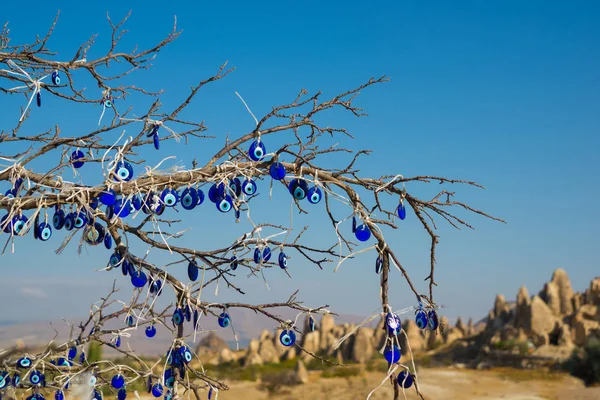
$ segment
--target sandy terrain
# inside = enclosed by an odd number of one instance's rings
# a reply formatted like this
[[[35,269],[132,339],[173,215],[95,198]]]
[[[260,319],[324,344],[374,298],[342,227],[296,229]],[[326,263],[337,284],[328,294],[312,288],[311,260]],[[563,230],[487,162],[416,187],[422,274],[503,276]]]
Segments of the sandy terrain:
[[[555,378],[534,379],[527,377],[523,380],[508,377],[504,371],[472,371],[452,369],[423,369],[419,374],[420,388],[426,400],[521,400],[600,400],[600,388],[584,388],[581,382],[568,376],[559,376]],[[365,399],[370,391],[380,383],[383,377],[381,373],[367,372],[361,376],[348,379],[340,378],[319,379],[318,373],[310,372],[310,383],[300,386],[284,388],[270,397],[268,392],[259,390],[258,384],[249,382],[231,382],[229,391],[219,393],[218,400],[237,399],[249,400],[275,398],[288,400],[311,399],[342,399],[346,400],[357,399]],[[370,398],[374,400],[392,399],[392,389],[387,383]],[[412,387],[406,394],[406,399],[418,399]]]

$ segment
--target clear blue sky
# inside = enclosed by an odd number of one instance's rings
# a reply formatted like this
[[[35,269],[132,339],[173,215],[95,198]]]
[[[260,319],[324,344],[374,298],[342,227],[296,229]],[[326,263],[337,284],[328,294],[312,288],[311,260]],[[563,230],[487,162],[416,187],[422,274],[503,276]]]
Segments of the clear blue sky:
[[[104,17],[107,10],[116,21],[133,9],[123,49],[150,46],[170,31],[174,14],[183,33],[180,39],[160,53],[153,69],[130,77],[137,85],[168,90],[162,99],[167,108],[186,95],[191,85],[211,75],[226,60],[238,69],[224,80],[208,87],[185,113],[187,118],[203,119],[221,144],[226,134],[237,135],[251,130],[253,122],[233,92],[238,90],[258,116],[270,111],[270,107],[291,100],[301,88],[332,95],[365,82],[370,76],[389,75],[391,82],[364,91],[357,101],[371,116],[360,120],[333,113],[327,122],[347,127],[357,140],[340,142],[347,146],[372,149],[375,153],[361,164],[364,175],[398,174],[432,174],[478,181],[488,189],[478,190],[456,186],[457,197],[508,221],[506,225],[468,216],[477,231],[456,231],[441,224],[437,261],[437,301],[446,305],[445,315],[481,318],[487,313],[497,292],[513,300],[521,284],[537,293],[556,267],[566,268],[576,290],[582,290],[599,271],[596,250],[600,214],[598,210],[600,159],[600,7],[595,1],[529,1],[379,2],[302,2],[289,6],[284,2],[77,2],[61,9],[61,17],[50,47],[68,58],[92,33],[98,33],[96,55],[106,49],[109,31]],[[62,236],[56,233],[51,241],[31,248],[31,239],[17,241],[16,254],[0,257],[0,299],[2,320],[49,319],[82,315],[114,277],[126,285],[118,273],[94,273],[91,269],[103,267],[110,253],[96,248],[78,258],[74,243],[59,257],[53,252]],[[246,284],[248,302],[283,300],[297,288],[310,305],[330,304],[334,311],[366,315],[378,307],[378,278],[373,271],[374,254],[368,253],[333,273],[302,262],[291,263],[292,281],[278,271],[268,273],[272,289],[269,294],[260,280],[253,279]],[[410,212],[400,231],[388,235],[420,291],[426,291],[429,241]],[[93,130],[100,109],[90,106],[80,113],[69,112],[64,102],[47,98],[42,109],[35,109],[22,133],[48,129],[58,122],[65,129]],[[9,21],[15,43],[28,41],[45,32],[58,8],[57,2],[43,2],[31,12],[10,1],[2,7],[0,22]],[[209,204],[188,220],[195,232],[189,240],[201,248],[227,243],[248,227],[247,221],[236,227],[230,217],[224,218]],[[177,154],[189,168],[193,157],[206,159],[217,143],[165,146],[160,155]],[[256,214],[287,222],[288,198],[280,189],[272,202],[257,204]],[[296,218],[295,227],[311,223],[311,242],[336,240],[331,226],[317,228],[323,209],[318,207],[310,217]],[[19,114],[20,98],[0,96],[0,127],[12,128]],[[400,274],[392,273],[392,307],[401,308],[414,303]],[[407,186],[414,195],[430,196],[432,191],[421,184]],[[219,299],[244,300],[220,287]],[[156,256],[156,262],[168,263],[169,256]],[[246,278],[241,272],[235,280],[241,284]],[[266,195],[268,183],[260,184]],[[129,288],[120,297],[129,298]]]

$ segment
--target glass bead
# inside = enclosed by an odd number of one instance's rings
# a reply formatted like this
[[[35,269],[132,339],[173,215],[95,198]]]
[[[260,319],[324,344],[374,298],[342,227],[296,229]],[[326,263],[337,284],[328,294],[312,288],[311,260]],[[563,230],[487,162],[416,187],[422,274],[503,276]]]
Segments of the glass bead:
[[[195,208],[198,203],[198,197],[196,189],[189,187],[191,188],[187,188],[182,192],[180,201],[183,208],[187,210],[191,210]]]
[[[293,345],[296,341],[296,335],[294,331],[292,330],[283,330],[280,335],[279,339],[281,344],[287,347],[289,347]]]
[[[371,233],[367,225],[365,224],[361,224],[361,225],[357,227],[355,233],[355,237],[360,241],[364,242],[370,239],[371,235]]]
[[[400,349],[396,346],[395,345],[391,347],[388,346],[385,350],[384,353],[384,357],[388,363],[393,364],[397,363],[399,362],[401,357],[401,353]]]
[[[230,317],[228,313],[223,313],[219,315],[218,319],[218,323],[220,327],[224,328],[229,326],[230,322]]]
[[[271,178],[275,180],[280,180],[284,179],[286,174],[286,170],[283,164],[277,162],[272,164],[271,165],[269,170]]]
[[[405,370],[399,373],[397,377],[397,381],[398,385],[406,389],[410,388],[412,385],[414,380],[413,375],[409,372]]]
[[[322,197],[322,193],[319,187],[313,187],[308,190],[308,192],[307,196],[309,203],[314,204],[315,204],[319,203]]]
[[[156,329],[154,325],[151,325],[147,327],[145,331],[145,335],[149,338],[151,338],[155,336],[156,334]]]
[[[263,159],[266,153],[266,149],[264,145],[261,141],[257,140],[256,139],[251,145],[248,153],[250,158],[254,161],[259,161]]]
[[[195,281],[198,279],[199,273],[198,265],[193,261],[190,261],[188,264],[188,276],[191,281]]]
[[[72,152],[70,159],[72,164],[74,168],[78,169],[82,167],[84,165],[84,161],[77,161],[85,158],[84,153],[80,150],[76,150]]]

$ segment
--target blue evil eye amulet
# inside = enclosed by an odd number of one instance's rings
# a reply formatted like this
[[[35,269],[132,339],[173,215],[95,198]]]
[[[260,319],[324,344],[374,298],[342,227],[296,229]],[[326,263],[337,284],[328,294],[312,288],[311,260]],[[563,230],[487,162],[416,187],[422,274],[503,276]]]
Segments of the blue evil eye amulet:
[[[53,71],[51,77],[52,83],[55,85],[59,85],[61,81],[60,76],[58,71]]]
[[[280,251],[278,258],[278,263],[281,269],[286,269],[288,265],[287,262],[287,257],[285,253],[281,252]]]
[[[366,224],[362,224],[356,228],[355,232],[355,236],[359,241],[364,242],[370,239],[371,235],[371,233],[367,225]]]
[[[161,195],[161,200],[166,207],[172,207],[176,205],[179,199],[179,196],[176,190],[169,188],[165,189],[164,189]]]
[[[385,349],[384,353],[384,357],[388,363],[393,364],[397,363],[400,361],[401,355],[401,351],[398,347],[394,345],[395,346],[389,346]]]
[[[428,313],[428,328],[433,331],[437,329],[439,325],[437,314],[434,310],[430,310]]]
[[[293,345],[296,341],[296,335],[294,331],[290,329],[291,330],[283,330],[280,335],[279,339],[281,344],[284,346],[289,347]]]
[[[119,161],[116,165],[114,170],[115,180],[119,181],[123,181],[125,182],[129,181],[133,178],[134,174],[133,172],[133,168],[129,162],[125,161]]]
[[[191,187],[188,187],[190,188],[186,188],[181,194],[181,197],[180,202],[183,208],[187,210],[191,210],[197,206],[198,204],[198,194],[195,188]]]
[[[251,145],[248,153],[250,158],[254,161],[259,161],[263,159],[266,153],[266,149],[264,145],[261,140],[255,140]]]
[[[145,331],[145,335],[149,338],[151,338],[155,336],[156,334],[156,329],[154,325],[151,325],[147,327]]]
[[[381,257],[382,256],[378,256],[376,260],[375,266],[375,270],[376,274],[380,274],[382,270],[383,265],[383,261]]]
[[[288,189],[291,195],[297,200],[303,200],[307,196],[309,189],[307,184],[305,180],[295,178],[289,184]]]
[[[423,310],[417,310],[415,317],[415,322],[416,324],[419,329],[423,329],[427,328],[428,324],[428,318],[426,312]]]
[[[220,327],[225,328],[229,326],[231,321],[230,322],[230,317],[228,313],[223,313],[219,315],[218,319],[218,323]]]
[[[307,196],[309,203],[314,204],[315,204],[319,203],[322,197],[322,193],[319,187],[313,187],[308,190]]]

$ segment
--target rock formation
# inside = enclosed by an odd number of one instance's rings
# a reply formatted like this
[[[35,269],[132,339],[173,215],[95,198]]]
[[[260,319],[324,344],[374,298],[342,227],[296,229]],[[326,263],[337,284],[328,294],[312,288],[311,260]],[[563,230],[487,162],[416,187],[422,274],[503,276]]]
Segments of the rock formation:
[[[398,337],[402,353],[406,355],[410,350],[414,352],[427,351],[454,343],[464,350],[468,347],[468,357],[472,358],[478,354],[487,354],[492,350],[501,350],[514,353],[532,352],[543,357],[553,354],[569,355],[574,346],[583,346],[591,337],[600,336],[600,278],[593,279],[585,293],[574,293],[568,275],[563,269],[557,269],[539,293],[531,297],[525,286],[519,289],[515,302],[509,302],[503,295],[498,294],[486,319],[476,324],[470,318],[466,326],[460,317],[453,327],[444,315],[440,316],[440,330],[436,332],[419,329],[410,314],[401,317],[404,333]],[[251,340],[245,352],[233,353],[224,341],[212,334],[204,338],[199,345],[199,351],[210,349],[218,354],[218,363],[239,362],[244,366],[298,359],[296,374],[304,376],[306,369],[303,363],[311,360],[310,353],[334,359],[339,363],[350,362],[364,363],[377,356],[386,341],[385,319],[381,318],[376,327],[357,327],[352,324],[336,325],[333,315],[327,314],[321,318],[314,332],[310,331],[308,317],[304,323],[304,335],[298,334],[298,342],[306,352],[301,351],[295,346],[285,347],[279,343],[280,330],[273,332],[265,331],[256,339]],[[351,334],[337,349],[333,348],[336,342],[347,334]],[[471,343],[478,343],[473,349]]]

